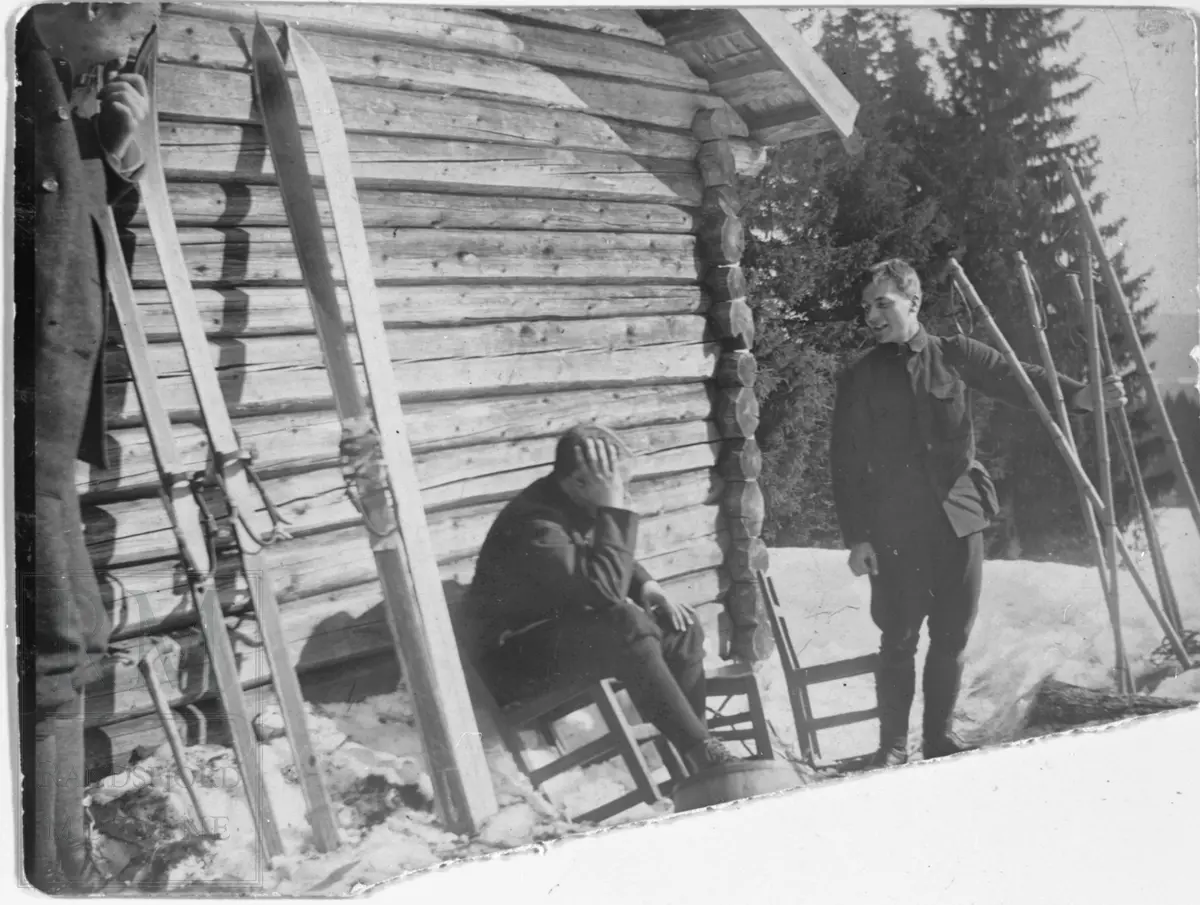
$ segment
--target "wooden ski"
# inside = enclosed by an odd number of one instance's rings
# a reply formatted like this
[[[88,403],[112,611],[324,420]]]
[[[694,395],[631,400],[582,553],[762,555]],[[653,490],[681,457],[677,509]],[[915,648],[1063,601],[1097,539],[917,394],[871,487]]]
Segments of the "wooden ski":
[[[341,841],[331,802],[312,745],[299,682],[288,654],[270,573],[263,552],[263,545],[278,538],[279,518],[268,498],[260,498],[272,520],[271,529],[260,534],[251,526],[260,502],[250,484],[262,488],[250,466],[250,456],[240,447],[220,386],[172,214],[159,143],[156,101],[151,89],[149,111],[138,136],[145,163],[140,182],[143,203],[180,336],[213,457],[213,473],[225,499],[258,622],[265,651],[306,803],[315,846],[324,853],[336,849]],[[157,34],[150,35],[138,59],[151,86],[157,48]]]
[[[322,62],[300,34],[288,28],[286,39],[302,88],[316,143],[349,295],[371,403],[368,408],[360,392],[340,312],[295,108],[282,57],[260,20],[256,27],[252,52],[257,95],[290,226],[309,293],[317,329],[344,432],[343,454],[355,461],[353,480],[361,491],[362,509],[384,590],[386,612],[404,673],[411,689],[441,818],[455,832],[474,833],[498,808],[442,588],[407,435],[355,185],[347,141],[334,90]]]
[[[258,748],[240,681],[235,654],[226,627],[212,575],[215,565],[210,558],[202,511],[194,495],[195,486],[186,474],[150,359],[149,345],[137,306],[129,273],[120,253],[119,232],[110,209],[101,224],[106,249],[106,276],[161,483],[164,504],[180,548],[222,706],[230,725],[232,743],[250,810],[263,851],[269,858],[283,853],[283,845],[262,777]],[[170,741],[173,726],[163,725]],[[156,690],[147,684],[153,697]]]

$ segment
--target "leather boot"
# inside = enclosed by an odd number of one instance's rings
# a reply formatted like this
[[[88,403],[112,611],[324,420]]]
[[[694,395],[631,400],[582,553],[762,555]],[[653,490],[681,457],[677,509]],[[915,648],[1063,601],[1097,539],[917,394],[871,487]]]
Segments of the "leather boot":
[[[923,733],[923,757],[928,760],[973,750],[977,747],[964,744],[952,731],[953,715],[961,682],[962,664],[960,656],[935,650],[931,647],[925,662],[923,674],[924,702]]]
[[[871,766],[896,766],[907,762],[909,718],[915,687],[915,666],[912,659],[882,665],[876,676],[876,689],[880,726],[880,746],[871,762]]]

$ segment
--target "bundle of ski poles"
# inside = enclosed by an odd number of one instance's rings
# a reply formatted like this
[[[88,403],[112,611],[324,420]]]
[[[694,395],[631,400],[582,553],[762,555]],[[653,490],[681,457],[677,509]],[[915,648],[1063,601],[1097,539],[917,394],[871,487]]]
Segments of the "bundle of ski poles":
[[[1031,319],[1042,363],[1050,379],[1053,414],[1039,394],[1007,340],[956,260],[950,262],[951,274],[968,307],[1007,360],[1031,404],[1067,464],[1076,485],[1113,632],[1115,653],[1115,679],[1118,692],[1132,694],[1135,690],[1121,628],[1119,589],[1119,564],[1123,562],[1163,632],[1170,650],[1185,670],[1193,666],[1184,639],[1184,628],[1137,456],[1128,416],[1123,406],[1116,409],[1114,418],[1118,449],[1136,499],[1162,601],[1156,599],[1119,532],[1117,524],[1106,409],[1103,397],[1104,376],[1118,373],[1102,312],[1097,305],[1092,283],[1092,248],[1100,239],[1072,170],[1063,164],[1080,212],[1083,283],[1071,275],[1072,304],[1082,313],[1088,348],[1088,368],[1093,397],[1099,489],[1092,483],[1081,462],[1066,403],[1059,388],[1057,370],[1046,334],[1046,312],[1041,293],[1022,254],[1016,255],[1022,290]],[[1101,270],[1114,305],[1128,324],[1126,329],[1141,376],[1149,383],[1149,369],[1128,306],[1112,266],[1100,255]],[[1185,497],[1196,494],[1185,471],[1180,478],[1182,462],[1177,440],[1162,410],[1160,426]],[[1147,394],[1162,404],[1151,382]],[[1200,527],[1200,505],[1191,508]]]

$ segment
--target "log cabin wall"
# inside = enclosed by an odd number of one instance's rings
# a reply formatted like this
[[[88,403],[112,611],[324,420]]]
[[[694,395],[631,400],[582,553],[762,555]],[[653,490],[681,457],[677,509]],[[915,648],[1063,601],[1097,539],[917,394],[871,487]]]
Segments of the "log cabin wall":
[[[673,597],[700,607],[714,651],[728,544],[719,533],[722,480],[714,469],[722,434],[713,418],[718,353],[696,245],[703,191],[692,124],[700,109],[723,109],[731,133],[721,144],[734,168],[750,172],[762,159],[739,117],[632,10],[481,12],[404,7],[271,4],[260,11],[276,35],[281,18],[300,27],[327,64],[341,101],[424,503],[449,596],[470,581],[475,555],[494,516],[509,498],[550,466],[556,434],[581,419],[616,427],[641,457],[633,499],[643,518],[637,553]],[[295,536],[266,550],[292,654],[302,677],[332,668],[346,675],[392,649],[373,560],[359,515],[347,497],[338,461],[339,425],[253,96],[248,55],[255,11],[243,4],[167,7],[161,20],[157,94],[172,206],[234,425]],[[136,657],[148,643],[165,647],[166,684],[181,714],[215,694],[133,386],[115,331],[106,363],[110,469],[79,471],[89,549],[112,609],[116,642]],[[204,468],[209,455],[178,336],[142,210],[130,219],[133,279],[178,441],[189,466]],[[115,660],[87,691],[87,718],[100,772],[119,765],[135,745],[161,739],[137,667]],[[269,680],[238,561],[223,562],[219,586],[247,687]]]

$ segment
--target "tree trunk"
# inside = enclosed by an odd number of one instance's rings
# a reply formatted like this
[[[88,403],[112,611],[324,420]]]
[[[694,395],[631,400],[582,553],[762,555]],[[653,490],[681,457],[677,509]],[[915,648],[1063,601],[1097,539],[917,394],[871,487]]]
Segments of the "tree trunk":
[[[1146,715],[1159,712],[1196,706],[1196,702],[1178,699],[1158,698],[1150,696],[1127,696],[1087,689],[1048,678],[1041,685],[1026,718],[1026,729],[1037,729],[1041,731],[1054,731],[1095,722],[1107,722],[1129,717]]]

